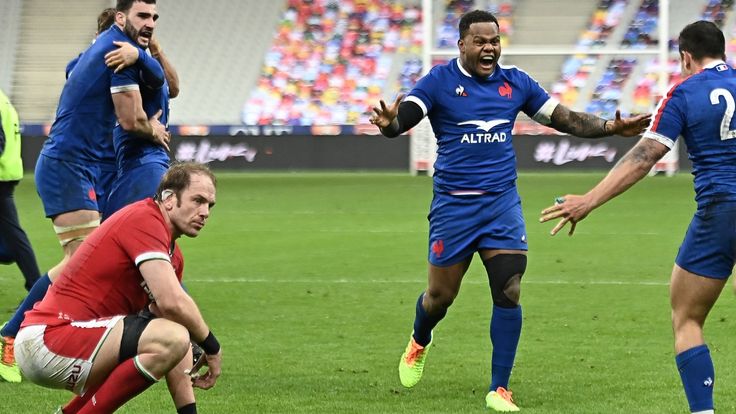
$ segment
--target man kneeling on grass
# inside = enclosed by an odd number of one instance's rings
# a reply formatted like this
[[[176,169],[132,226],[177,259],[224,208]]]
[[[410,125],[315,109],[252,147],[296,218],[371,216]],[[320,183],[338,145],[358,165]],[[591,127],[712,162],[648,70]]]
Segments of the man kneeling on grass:
[[[155,197],[132,204],[113,215],[87,238],[43,299],[26,316],[15,342],[16,359],[23,374],[34,383],[47,387],[71,390],[77,395],[62,409],[62,413],[111,413],[164,376],[169,384],[191,394],[192,383],[185,371],[191,364],[190,338],[204,349],[209,370],[202,376],[193,376],[193,386],[205,389],[213,387],[221,371],[221,352],[219,344],[205,322],[196,304],[181,286],[183,258],[175,240],[182,235],[196,237],[205,225],[215,201],[216,179],[206,166],[194,163],[182,163],[172,166],[162,179]],[[193,402],[177,408],[180,413],[197,413]],[[139,314],[142,309],[150,311]]]

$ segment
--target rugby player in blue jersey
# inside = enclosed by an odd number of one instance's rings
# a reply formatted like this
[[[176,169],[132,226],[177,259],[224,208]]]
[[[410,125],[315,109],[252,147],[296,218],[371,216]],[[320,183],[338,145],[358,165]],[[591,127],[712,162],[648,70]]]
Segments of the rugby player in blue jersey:
[[[128,78],[114,72],[125,66],[126,44],[133,44],[137,52],[135,68],[140,68],[151,88],[160,88],[164,81],[164,72],[159,63],[144,52],[150,41],[157,16],[155,12],[155,0],[119,0],[116,9],[114,26],[98,36],[97,40],[81,55],[76,63],[68,67],[68,78],[61,95],[55,120],[36,164],[36,183],[47,217],[51,218],[64,252],[64,258],[37,281],[12,318],[0,331],[0,343],[3,360],[12,361],[13,339],[23,319],[23,313],[43,297],[51,282],[58,276],[71,255],[86,237],[97,227],[117,171],[111,136],[116,120],[116,109],[111,95],[139,87]],[[170,135],[156,117],[144,120],[136,119],[131,125],[131,132],[163,145],[167,144]],[[20,382],[21,378],[16,363],[0,364],[0,378],[12,382]],[[128,111],[125,115],[132,116],[132,111]]]
[[[178,88],[169,90],[169,79],[178,86],[178,78],[175,68],[165,56],[157,41],[151,43],[151,54],[161,63],[167,76],[162,88],[148,88],[141,72],[132,67],[124,68],[119,74],[140,85],[139,89],[113,94],[113,100],[121,122],[114,127],[113,140],[118,171],[102,216],[105,219],[121,208],[136,201],[154,196],[159,182],[169,167],[170,158],[168,154],[169,148],[167,143],[158,143],[129,132],[132,126],[123,124],[122,119],[146,119],[159,115],[158,120],[168,129],[169,107],[169,99],[178,96]],[[124,111],[136,108],[143,111],[133,115],[125,114]]]
[[[713,413],[714,366],[703,336],[703,325],[733,269],[736,259],[736,143],[736,123],[732,117],[736,108],[736,71],[725,63],[725,38],[719,28],[711,22],[699,21],[685,27],[679,35],[679,49],[682,73],[687,78],[672,87],[658,105],[653,123],[640,141],[617,164],[601,182],[584,195],[565,195],[561,202],[542,211],[542,222],[562,218],[552,231],[554,235],[567,224],[571,224],[569,234],[573,234],[576,223],[584,219],[590,212],[628,189],[647,175],[656,162],[669,151],[680,136],[684,139],[693,168],[695,195],[697,209],[678,252],[672,272],[670,290],[676,362],[691,412],[696,413]]]
[[[400,381],[405,387],[413,387],[421,378],[427,354],[432,344],[432,330],[445,315],[456,296],[474,254],[478,252],[487,272],[493,304],[490,333],[493,346],[491,382],[486,401],[487,407],[499,411],[518,411],[507,388],[521,331],[520,281],[527,264],[527,242],[519,195],[516,186],[516,165],[512,139],[512,129],[518,113],[522,111],[536,121],[575,136],[593,138],[613,135],[632,136],[641,133],[650,121],[648,115],[622,119],[618,113],[615,120],[605,120],[593,115],[572,111],[551,98],[529,75],[515,67],[505,67],[498,64],[501,51],[498,21],[488,12],[476,10],[463,15],[459,24],[459,58],[435,67],[417,83],[404,100],[400,95],[390,106],[381,100],[371,120],[386,137],[394,137],[415,126],[424,116],[428,116],[438,143],[434,180],[434,195],[429,214],[429,267],[428,286],[417,300],[413,333],[399,364]]]

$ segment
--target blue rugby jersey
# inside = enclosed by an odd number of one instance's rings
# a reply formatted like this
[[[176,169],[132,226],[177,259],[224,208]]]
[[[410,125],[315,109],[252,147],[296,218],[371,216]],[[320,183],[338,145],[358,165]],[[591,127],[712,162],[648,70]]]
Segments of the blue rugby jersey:
[[[437,159],[435,163],[434,191],[453,193],[472,192],[501,192],[516,184],[516,158],[512,143],[512,129],[518,113],[522,111],[540,123],[549,124],[552,112],[558,103],[530,76],[518,68],[498,65],[488,78],[474,77],[461,66],[457,58],[444,65],[435,66],[409,93],[405,100],[418,104],[430,121],[438,143]]]
[[[132,136],[117,123],[113,133],[113,138],[116,160],[118,168],[127,170],[142,164],[156,162],[168,165],[170,156],[162,146],[154,144],[150,139]],[[149,119],[162,109],[159,121],[168,128],[169,108],[169,89],[168,84],[165,80],[163,87],[157,89],[149,87],[141,78],[139,71],[128,68],[120,73],[140,86],[143,108]]]
[[[703,206],[714,200],[727,200],[736,201],[736,138],[736,121],[733,117],[736,106],[735,100],[736,90],[736,72],[722,61],[715,61],[705,67],[704,70],[685,79],[671,88],[667,94],[658,104],[655,117],[648,131],[644,134],[645,138],[653,139],[671,148],[680,135],[684,138],[689,156],[693,166],[694,184],[698,206]]]
[[[102,33],[92,45],[80,55],[75,64],[71,62],[67,68],[68,76],[60,97],[55,119],[41,153],[50,157],[73,162],[87,161],[97,163],[103,168],[115,170],[115,156],[111,137],[116,118],[111,92],[128,88],[138,88],[137,84],[131,83],[129,78],[115,73],[105,65],[104,55],[117,48],[112,41],[133,42],[114,24],[110,29]],[[140,64],[149,64],[152,59],[141,50]],[[160,75],[163,80],[163,71],[159,65]]]

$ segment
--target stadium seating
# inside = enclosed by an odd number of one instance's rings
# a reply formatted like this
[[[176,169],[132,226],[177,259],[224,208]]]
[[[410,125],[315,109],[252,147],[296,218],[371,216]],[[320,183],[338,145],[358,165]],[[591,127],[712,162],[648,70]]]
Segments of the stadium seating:
[[[4,0],[0,17],[0,47],[0,62],[2,62],[2,67],[0,67],[0,87],[8,96],[12,96],[13,70],[16,54],[16,46],[18,39],[21,10],[21,0]]]
[[[421,74],[421,14],[418,0],[387,1],[285,0],[247,2],[248,13],[242,13],[244,0],[222,0],[215,2],[181,0],[158,3],[161,18],[156,32],[180,75],[182,95],[172,102],[171,124],[289,124],[293,125],[365,123],[376,100],[413,87]],[[657,38],[657,0],[600,0],[594,3],[571,0],[434,0],[434,47],[450,49],[455,55],[458,19],[464,12],[476,8],[491,10],[499,19],[503,45],[547,47],[576,45],[586,48],[652,48]],[[110,5],[110,0],[78,0],[72,3],[37,0],[5,0],[0,19],[0,58],[4,64],[0,74],[0,87],[10,94],[25,122],[51,122],[63,80],[63,66],[90,43],[98,10]],[[653,57],[639,57],[635,64],[628,55],[601,59],[594,56],[515,56],[505,53],[502,64],[518,64],[567,105],[579,110],[587,108],[608,116],[616,105],[628,113],[651,110],[656,100],[658,66]],[[733,12],[733,0],[671,0],[670,34],[673,38],[684,24],[703,17],[723,25],[730,64],[736,64],[736,19]],[[669,63],[672,81],[679,70],[675,59]],[[65,29],[60,32],[53,21],[63,20]]]
[[[16,42],[10,44],[16,51],[13,73],[12,99],[22,120],[26,122],[49,122],[53,119],[61,90],[65,80],[64,70],[69,60],[76,56],[89,45],[95,34],[97,17],[103,9],[111,6],[108,0],[76,0],[72,2],[62,2],[39,0],[23,0],[18,21],[20,25]]]
[[[246,5],[242,0],[221,0],[206,2],[199,0],[176,0],[172,1],[159,1],[157,6],[161,16],[156,30],[168,56],[179,72],[181,91],[180,96],[172,101],[171,122],[175,124],[239,124],[241,109],[260,73],[260,64],[272,42],[278,22],[286,4],[286,0],[248,1]]]
[[[369,116],[368,108],[381,98],[392,64],[392,54],[401,49],[416,47],[420,44],[421,12],[417,5],[380,1],[347,0],[340,3],[322,0],[308,2],[289,0],[264,63],[257,85],[243,108],[243,122],[247,124],[308,125],[367,123]]]
[[[600,0],[593,14],[586,30],[582,32],[577,42],[577,47],[588,48],[586,47],[601,48],[606,46],[609,38],[615,27],[619,25],[627,4],[627,0]],[[594,69],[598,59],[594,56],[576,55],[566,59],[562,67],[560,80],[554,83],[551,88],[551,93],[564,104],[571,107],[575,106],[578,99],[580,91],[588,81]]]
[[[680,26],[697,18],[712,21],[721,27],[726,24],[727,18],[733,16],[733,0],[720,1],[716,0],[707,0],[703,6],[701,16],[692,16],[683,20],[682,24],[678,24],[671,33],[673,36],[670,40],[671,57],[667,65],[668,85],[671,85],[681,80],[679,61],[676,57],[677,47],[676,33],[680,30]],[[660,94],[657,81],[660,68],[658,59],[651,58],[646,61],[644,72],[636,83],[630,107],[631,112],[640,113],[652,111]],[[736,26],[731,31],[723,30],[729,38],[726,52],[731,64],[735,63],[733,55],[736,51],[736,43],[734,37]]]

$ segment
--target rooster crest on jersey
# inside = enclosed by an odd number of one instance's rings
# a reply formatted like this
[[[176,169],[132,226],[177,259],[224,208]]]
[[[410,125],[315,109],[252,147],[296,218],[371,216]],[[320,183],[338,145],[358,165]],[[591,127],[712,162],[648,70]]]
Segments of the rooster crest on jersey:
[[[458,85],[458,86],[455,90],[456,95],[465,97],[469,95],[465,92],[465,91],[464,87],[462,85]]]

